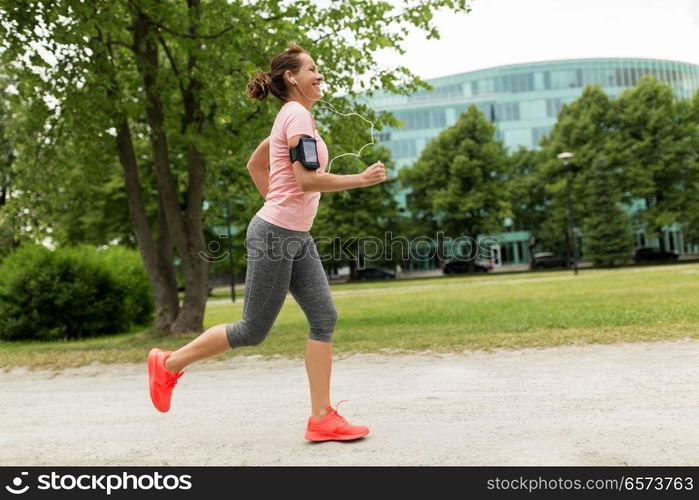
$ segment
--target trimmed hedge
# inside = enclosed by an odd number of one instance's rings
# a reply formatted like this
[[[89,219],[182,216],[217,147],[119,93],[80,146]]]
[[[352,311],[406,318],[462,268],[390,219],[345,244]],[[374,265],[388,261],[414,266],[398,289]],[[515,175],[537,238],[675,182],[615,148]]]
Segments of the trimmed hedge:
[[[124,248],[111,248],[103,252],[86,245],[52,251],[40,245],[26,244],[8,256],[0,267],[0,340],[65,340],[125,332],[134,323],[142,324],[152,315],[153,301],[149,281],[137,252]]]

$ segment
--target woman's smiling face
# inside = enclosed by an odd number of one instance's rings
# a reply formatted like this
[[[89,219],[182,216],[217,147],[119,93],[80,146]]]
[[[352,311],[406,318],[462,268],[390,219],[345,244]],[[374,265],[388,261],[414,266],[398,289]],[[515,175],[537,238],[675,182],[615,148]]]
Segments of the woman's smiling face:
[[[322,90],[320,84],[323,78],[311,56],[305,53],[300,53],[298,57],[301,63],[301,67],[297,73],[291,75],[299,85],[294,85],[290,79],[290,92],[293,97],[294,89],[300,90],[302,96],[313,101],[320,99],[322,95]]]

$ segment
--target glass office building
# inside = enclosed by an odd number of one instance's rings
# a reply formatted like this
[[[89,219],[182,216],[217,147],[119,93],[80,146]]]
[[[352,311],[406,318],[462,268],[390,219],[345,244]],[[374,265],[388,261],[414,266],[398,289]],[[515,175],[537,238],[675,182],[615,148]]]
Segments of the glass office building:
[[[496,138],[502,141],[509,152],[515,150],[521,145],[536,150],[541,137],[552,129],[561,106],[580,97],[586,85],[598,83],[610,98],[616,98],[627,88],[635,86],[645,73],[651,73],[660,81],[669,84],[673,89],[677,98],[690,99],[699,87],[699,65],[667,60],[628,58],[598,58],[549,61],[502,66],[426,80],[435,88],[431,91],[421,90],[409,96],[395,95],[378,91],[372,97],[363,99],[374,109],[390,111],[405,124],[400,128],[387,128],[375,135],[375,139],[390,149],[398,168],[411,164],[417,159],[425,145],[445,128],[454,124],[457,119],[471,104],[475,104],[496,127]],[[502,233],[495,235],[501,243],[499,265],[527,263],[530,259],[528,243],[530,231],[509,232],[505,226]],[[666,248],[682,253],[699,253],[698,245],[689,245],[683,240],[681,228],[674,225],[666,228],[664,235]],[[644,234],[643,229],[636,227],[636,245],[659,246],[657,238]],[[399,194],[399,201],[406,210],[406,192]],[[435,263],[416,263],[416,267],[429,268]],[[629,211],[642,209],[641,205],[634,204]]]

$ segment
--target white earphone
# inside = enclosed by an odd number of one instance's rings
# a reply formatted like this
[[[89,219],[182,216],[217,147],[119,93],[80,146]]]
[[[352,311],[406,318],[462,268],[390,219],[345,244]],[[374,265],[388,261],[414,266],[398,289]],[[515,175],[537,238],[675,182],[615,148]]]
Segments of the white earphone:
[[[353,155],[359,158],[359,155],[361,152],[367,145],[374,144],[373,137],[373,133],[374,129],[373,122],[366,119],[360,115],[356,113],[343,114],[339,112],[328,102],[321,99],[316,99],[320,101],[325,102],[331,106],[333,111],[343,116],[350,116],[353,114],[358,116],[362,119],[367,122],[371,125],[371,142],[366,144],[360,149],[358,153],[345,153],[337,156],[331,159],[328,165],[326,172],[329,172],[333,160],[346,155]],[[290,80],[296,85],[297,85],[302,94],[309,99],[301,89],[300,85],[297,82],[294,77],[290,77]]]

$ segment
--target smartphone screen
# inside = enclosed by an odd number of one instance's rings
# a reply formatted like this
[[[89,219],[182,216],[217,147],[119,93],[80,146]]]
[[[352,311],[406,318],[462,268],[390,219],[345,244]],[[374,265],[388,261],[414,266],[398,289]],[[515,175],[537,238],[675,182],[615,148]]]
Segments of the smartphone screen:
[[[318,163],[318,160],[315,142],[311,141],[303,141],[304,156],[307,162]]]

